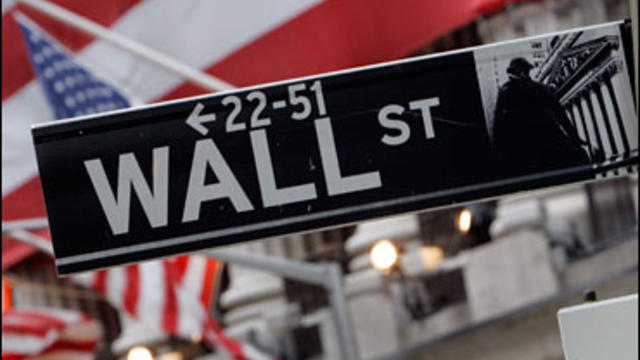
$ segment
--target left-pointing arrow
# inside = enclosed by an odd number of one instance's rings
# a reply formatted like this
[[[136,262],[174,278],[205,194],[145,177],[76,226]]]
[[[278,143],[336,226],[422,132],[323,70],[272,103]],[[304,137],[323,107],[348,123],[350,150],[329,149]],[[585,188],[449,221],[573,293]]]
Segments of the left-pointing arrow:
[[[191,113],[185,123],[190,126],[201,134],[206,136],[209,131],[202,123],[208,122],[215,121],[216,117],[214,113],[208,114],[200,114],[204,107],[203,103],[197,103],[195,107]]]

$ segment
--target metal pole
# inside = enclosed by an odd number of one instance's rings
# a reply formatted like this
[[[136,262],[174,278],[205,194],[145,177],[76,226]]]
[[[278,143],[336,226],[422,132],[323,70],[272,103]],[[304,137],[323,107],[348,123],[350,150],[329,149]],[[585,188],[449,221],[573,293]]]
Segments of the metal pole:
[[[206,255],[210,256],[222,261],[257,269],[276,274],[283,277],[292,279],[321,286],[326,285],[326,267],[320,264],[314,264],[262,255],[250,253],[251,254],[231,249],[221,249],[219,250],[213,250],[205,251]]]
[[[343,285],[343,280],[341,268],[338,264],[333,263],[324,265],[328,271],[327,282],[325,286],[328,293],[334,321],[337,331],[338,340],[340,345],[343,359],[355,360],[360,358],[357,346],[357,341],[353,327]]]
[[[262,255],[245,253],[229,249],[205,251],[206,255],[211,256],[219,260],[238,265],[250,267],[279,275],[283,277],[321,286],[327,291],[342,356],[346,360],[360,360],[359,356],[343,285],[342,272],[340,266],[334,263],[319,263],[315,264]]]
[[[27,244],[32,246],[41,251],[53,257],[54,254],[51,242],[41,237],[24,230],[15,230],[8,233],[11,238],[16,240]]]
[[[638,35],[639,27],[638,25],[640,21],[638,11],[639,11],[638,4],[638,0],[630,0],[630,8],[632,23],[632,32],[634,53],[635,79],[635,85],[636,93],[635,91],[636,101],[636,112],[640,114],[640,104],[638,103],[639,97],[638,90],[639,92],[639,82],[638,78],[639,62],[639,42]]]
[[[9,221],[2,221],[2,233],[9,232],[19,230],[32,230],[43,229],[48,227],[48,222],[46,218],[33,218],[29,219]]]
[[[137,56],[153,63],[173,73],[177,74],[183,78],[210,91],[217,91],[234,89],[234,86],[224,81],[186,65],[183,63],[153,49],[117,33],[84,17],[78,15],[66,9],[43,0],[18,0],[21,2],[52,18],[71,26],[83,32],[103,40]]]

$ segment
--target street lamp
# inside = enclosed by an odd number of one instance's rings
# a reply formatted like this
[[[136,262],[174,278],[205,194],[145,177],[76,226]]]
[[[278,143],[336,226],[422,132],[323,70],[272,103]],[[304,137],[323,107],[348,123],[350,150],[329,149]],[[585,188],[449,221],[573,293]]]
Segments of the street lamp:
[[[459,214],[456,220],[456,225],[458,229],[459,232],[464,235],[468,233],[470,230],[473,224],[473,215],[470,209],[466,208],[459,213]]]
[[[133,346],[127,353],[127,357],[126,355],[127,360],[153,360],[153,356],[151,352],[147,347],[141,346]]]
[[[373,267],[379,271],[388,272],[394,268],[397,264],[399,260],[399,254],[398,249],[391,241],[387,239],[383,239],[375,243],[370,252],[370,260]]]

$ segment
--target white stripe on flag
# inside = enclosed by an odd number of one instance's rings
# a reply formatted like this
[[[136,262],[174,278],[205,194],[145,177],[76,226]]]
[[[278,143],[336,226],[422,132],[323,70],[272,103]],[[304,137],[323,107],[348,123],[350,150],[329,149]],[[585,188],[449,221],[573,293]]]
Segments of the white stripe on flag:
[[[178,323],[177,325],[178,333],[188,338],[195,333],[201,333],[203,328],[203,323],[205,316],[205,310],[199,300],[197,293],[192,293],[183,288],[179,287],[176,289],[177,309],[179,316],[177,317]]]
[[[124,304],[124,294],[126,286],[125,282],[126,278],[125,271],[123,267],[116,267],[108,270],[106,284],[106,294],[107,298],[115,307],[119,309],[123,308]]]
[[[34,334],[19,334],[5,333],[3,330],[2,337],[2,348],[3,352],[7,352],[21,354],[37,355],[56,341],[59,336],[59,331],[52,329],[47,331],[45,335],[41,336]]]
[[[206,270],[207,262],[206,258],[199,256],[189,256],[187,266],[184,274],[182,279],[180,283],[180,287],[191,294],[195,294],[198,299],[199,299],[202,293],[204,282],[204,275]]]
[[[18,93],[2,103],[2,195],[4,196],[36,174],[37,168],[34,148],[32,142],[30,128],[33,124],[44,121],[49,121],[53,119],[53,110],[49,105],[38,82],[32,81]]]
[[[162,261],[151,261],[140,264],[139,268],[140,274],[140,291],[138,301],[139,306],[138,317],[140,321],[149,326],[157,326],[158,329],[162,329],[162,315],[164,312],[164,304],[166,296],[165,271]]]
[[[195,332],[202,333],[203,322],[205,315],[203,306],[200,302],[200,295],[202,291],[204,276],[206,269],[206,259],[200,256],[189,256],[186,269],[180,284],[176,286],[176,293],[178,304],[178,331],[182,334],[189,336]]]

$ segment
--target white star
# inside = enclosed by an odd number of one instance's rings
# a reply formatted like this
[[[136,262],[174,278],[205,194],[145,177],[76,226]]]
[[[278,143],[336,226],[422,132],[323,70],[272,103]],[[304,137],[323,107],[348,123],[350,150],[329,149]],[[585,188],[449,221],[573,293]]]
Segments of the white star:
[[[44,76],[49,79],[53,78],[55,76],[55,72],[53,68],[51,67],[46,67],[43,72]]]
[[[75,106],[76,103],[73,97],[71,96],[66,96],[64,100],[66,105],[71,108]]]
[[[55,53],[55,52],[52,48],[48,46],[44,46],[42,50],[42,52],[46,57],[50,57],[54,55]]]
[[[54,69],[58,72],[62,72],[65,68],[65,66],[64,61],[55,61],[53,65]]]
[[[54,89],[58,94],[62,93],[65,89],[64,83],[61,81],[56,81],[54,84]]]
[[[68,87],[73,87],[75,82],[73,78],[71,76],[67,76],[66,78],[65,76],[65,82]]]
[[[32,42],[37,43],[41,40],[41,39],[40,35],[34,32],[32,32],[29,37]]]
[[[39,64],[43,62],[44,60],[44,56],[40,53],[36,53],[33,58],[35,63]]]

